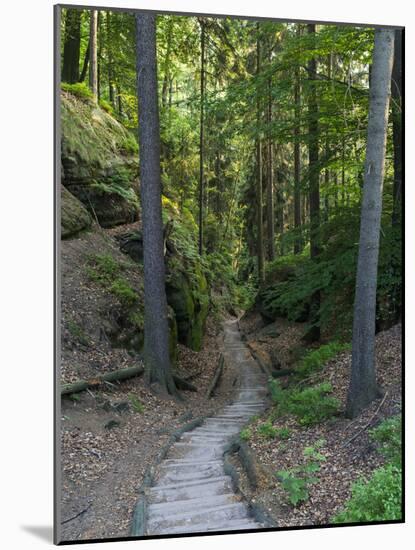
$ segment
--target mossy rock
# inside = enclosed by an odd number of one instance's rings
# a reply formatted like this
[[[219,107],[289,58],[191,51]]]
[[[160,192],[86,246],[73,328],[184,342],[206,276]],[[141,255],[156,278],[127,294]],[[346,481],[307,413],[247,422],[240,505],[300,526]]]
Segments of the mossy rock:
[[[208,314],[209,306],[209,299],[207,281],[199,265],[193,266],[192,278],[186,271],[178,268],[178,262],[171,262],[166,287],[167,299],[175,314],[177,324],[178,338],[179,342],[194,350],[198,351],[201,349],[206,319]]]
[[[133,135],[108,113],[86,98],[81,98],[67,92],[61,92],[61,147],[62,183],[76,196],[104,228],[138,220],[138,153],[132,145],[137,145]]]
[[[82,203],[63,186],[61,186],[61,238],[65,239],[76,236],[83,231],[89,229],[92,224],[92,218]]]

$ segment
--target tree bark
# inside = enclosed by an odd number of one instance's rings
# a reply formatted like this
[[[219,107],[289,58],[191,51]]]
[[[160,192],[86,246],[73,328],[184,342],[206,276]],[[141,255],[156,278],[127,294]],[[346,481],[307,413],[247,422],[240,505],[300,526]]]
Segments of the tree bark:
[[[90,23],[90,49],[89,72],[89,86],[93,94],[95,101],[97,101],[98,95],[98,77],[97,54],[97,34],[98,12],[97,10],[91,10]]]
[[[263,226],[263,204],[262,181],[262,145],[260,133],[261,109],[261,105],[259,89],[257,89],[257,131],[258,133],[256,143],[256,192],[257,214],[257,250],[258,272],[258,277],[260,286],[264,281],[265,277],[264,266]],[[257,60],[256,73],[258,79],[261,69],[261,48],[259,32],[259,24],[257,24]]]
[[[272,115],[272,77],[269,77],[268,82],[268,99],[267,120],[268,128],[267,151],[267,233],[268,255],[269,262],[275,260],[275,225],[274,202],[274,192],[273,147],[271,131]],[[270,48],[269,57],[269,62],[271,62],[271,50]]]
[[[374,355],[375,349],[375,332],[377,275],[383,187],[388,116],[391,84],[391,77],[393,58],[394,30],[376,29],[370,90],[367,142],[363,195],[361,213],[360,234],[353,322],[352,362],[351,375],[346,408],[346,416],[353,418],[374,399],[381,395],[377,384]]]
[[[299,66],[296,65],[294,77],[294,96],[295,110],[294,133],[294,225],[296,232],[296,238],[294,244],[294,254],[299,254],[302,250],[301,221],[301,183],[300,179],[301,175],[300,139],[300,123],[301,107],[300,74]],[[297,27],[297,37],[301,36],[301,28],[299,24]]]
[[[64,46],[63,53],[63,62],[61,78],[63,82],[66,82],[71,84],[79,82],[80,39],[80,34],[82,10],[73,8],[67,8],[65,22]]]
[[[402,179],[402,105],[403,101],[402,76],[402,30],[395,30],[395,37],[394,60],[392,74],[391,92],[392,94],[392,114],[393,136],[394,162],[393,204],[392,225],[396,226],[399,225],[401,218],[401,201]]]
[[[201,33],[200,68],[201,72],[200,77],[200,124],[199,147],[199,254],[203,255],[203,236],[204,232],[203,229],[204,207],[204,113],[205,91],[205,24],[203,19],[199,19]]]
[[[149,384],[158,384],[167,394],[178,395],[172,374],[169,353],[169,334],[167,301],[165,287],[165,269],[163,243],[160,161],[160,138],[156,49],[156,16],[148,13],[137,13],[136,19],[137,63],[137,85],[139,120],[140,172],[141,199],[142,209],[145,321],[144,319],[144,358],[146,370],[146,379]]]
[[[309,201],[310,223],[310,255],[313,260],[317,259],[320,253],[320,219],[319,158],[319,136],[318,113],[316,82],[317,64],[315,56],[308,61],[308,69],[310,80],[310,87],[308,99],[308,124],[309,135],[308,139],[309,159]],[[319,316],[320,302],[320,292],[316,291],[312,297],[311,304],[311,315],[312,327],[309,332],[308,337],[310,341],[319,340],[320,336]],[[307,24],[307,30],[315,44],[315,37],[316,29],[314,24]]]
[[[90,49],[90,43],[88,40],[88,43],[84,58],[84,60],[81,73],[79,78],[79,82],[83,82],[85,80],[89,65]]]

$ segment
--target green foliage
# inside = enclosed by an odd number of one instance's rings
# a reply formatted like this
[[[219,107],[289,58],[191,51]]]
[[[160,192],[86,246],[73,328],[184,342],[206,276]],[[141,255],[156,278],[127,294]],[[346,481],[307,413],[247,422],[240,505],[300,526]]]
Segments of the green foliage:
[[[92,91],[90,89],[84,82],[71,84],[63,82],[62,81],[61,86],[62,91],[70,93],[75,96],[83,100],[91,100],[93,97]]]
[[[105,111],[112,116],[115,116],[114,109],[111,104],[107,101],[103,99],[100,99],[99,102],[99,106]]]
[[[69,319],[66,324],[67,327],[72,336],[81,344],[85,346],[89,346],[90,342],[87,336],[81,326],[73,320]]]
[[[289,439],[289,438],[291,434],[291,430],[288,428],[286,427],[276,428],[276,437],[282,440],[284,440]]]
[[[339,412],[340,404],[339,400],[328,395],[332,390],[331,383],[323,383],[303,389],[283,389],[278,381],[274,380],[270,380],[269,384],[272,399],[275,404],[275,415],[280,416],[287,414],[291,414],[295,416],[299,424],[303,426],[311,426],[323,422]]]
[[[247,427],[247,428],[242,429],[240,433],[240,438],[245,441],[248,441],[252,436],[252,432],[251,428]]]
[[[399,520],[402,516],[402,424],[401,414],[384,421],[370,431],[371,437],[380,445],[379,450],[389,462],[385,465],[375,470],[369,480],[363,478],[355,482],[352,487],[352,496],[347,502],[343,510],[334,517],[332,523],[339,523],[364,522],[391,520]]]
[[[363,479],[354,483],[352,487],[352,497],[347,503],[344,510],[336,515],[333,519],[332,523],[370,522],[374,521],[397,520],[401,519],[402,515],[402,472],[400,466],[390,463],[374,471],[372,477],[367,481]]]
[[[315,474],[319,472],[321,462],[326,460],[325,456],[319,452],[319,449],[325,445],[325,440],[318,440],[314,446],[306,447],[303,452],[304,460],[304,464],[294,468],[277,472],[276,475],[288,495],[290,501],[294,506],[309,499],[309,486],[319,481]]]
[[[336,342],[331,342],[331,343],[321,346],[317,349],[309,351],[301,360],[296,370],[296,374],[301,378],[305,378],[322,369],[327,361],[331,359],[341,352],[351,350],[351,344],[343,344]]]
[[[269,421],[266,422],[258,426],[257,430],[260,436],[261,436],[267,439],[274,439],[277,435],[277,429],[273,427],[272,423]]]
[[[129,283],[125,279],[121,278],[116,278],[109,288],[110,292],[119,300],[122,305],[128,308],[134,305],[138,300],[138,295],[131,287]]]
[[[399,465],[402,459],[402,421],[401,414],[384,421],[375,428],[370,431],[370,433],[373,439],[380,444],[380,452],[385,456],[387,460]]]
[[[132,288],[130,284],[125,278],[121,276],[121,272],[125,270],[126,264],[116,261],[111,255],[105,254],[91,254],[88,258],[88,264],[85,269],[88,277],[93,281],[99,284],[118,299],[122,306],[128,309],[138,303],[138,293]],[[136,311],[131,313],[130,317],[133,324],[140,327],[141,313]]]
[[[129,394],[129,400],[135,412],[140,413],[140,414],[144,412],[144,407],[140,400],[134,395],[133,394]]]

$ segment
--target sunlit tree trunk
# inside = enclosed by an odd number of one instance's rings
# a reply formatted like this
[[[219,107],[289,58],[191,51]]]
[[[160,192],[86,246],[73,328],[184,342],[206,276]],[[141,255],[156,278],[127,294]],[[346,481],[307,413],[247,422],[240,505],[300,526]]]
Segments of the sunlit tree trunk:
[[[140,175],[143,241],[144,283],[144,354],[147,382],[158,385],[167,393],[175,395],[177,391],[172,374],[169,353],[169,334],[167,301],[165,287],[165,273],[160,172],[160,139],[156,53],[156,15],[139,13],[136,15],[137,47],[137,83],[139,126],[140,164]]]
[[[375,360],[375,331],[377,275],[383,186],[388,116],[393,58],[394,30],[376,29],[370,90],[366,156],[363,195],[361,213],[360,233],[353,324],[352,361],[351,375],[346,408],[347,416],[353,418],[374,399],[380,395],[376,379]]]
[[[89,86],[93,94],[95,101],[97,100],[98,96],[98,76],[97,53],[97,34],[98,12],[97,10],[91,10],[90,21],[90,48],[89,71]]]
[[[274,177],[273,162],[273,148],[271,128],[272,120],[272,77],[269,77],[268,82],[268,95],[267,118],[268,129],[267,150],[267,234],[268,258],[271,262],[275,257],[275,224],[274,201]],[[271,47],[269,53],[269,63],[271,63]]]
[[[294,244],[294,253],[299,254],[302,249],[301,222],[301,168],[300,145],[300,122],[301,110],[300,71],[299,66],[296,65],[294,77],[294,95],[295,111],[294,134],[294,225],[297,235]],[[297,37],[301,36],[301,28],[299,24],[297,27]]]
[[[203,255],[203,241],[204,233],[203,229],[204,213],[204,118],[205,86],[205,23],[203,19],[199,19],[201,36],[200,37],[201,41],[200,56],[200,124],[199,147],[199,254]]]
[[[261,120],[261,104],[259,90],[257,92],[257,131],[258,133],[256,141],[256,192],[257,214],[257,247],[258,275],[259,283],[262,284],[265,278],[264,265],[264,253],[263,230],[263,203],[262,180],[262,147],[261,136],[259,136]],[[259,31],[259,24],[257,24],[257,61],[256,74],[258,78],[261,70],[261,49]]]
[[[312,56],[308,63],[308,70],[310,81],[310,88],[308,96],[308,124],[309,136],[308,140],[309,160],[309,201],[310,223],[310,255],[312,259],[316,259],[320,253],[320,198],[319,179],[320,175],[319,164],[319,135],[318,112],[316,83],[317,63],[315,56]],[[312,328],[308,333],[308,337],[311,341],[318,340],[320,336],[319,314],[320,304],[320,292],[316,291],[312,297],[311,302],[311,316]],[[314,45],[316,29],[314,24],[307,25],[308,34],[310,34]]]
[[[82,10],[73,8],[67,8],[65,21],[64,44],[63,52],[62,81],[72,84],[79,81],[79,70],[80,48],[80,34]]]

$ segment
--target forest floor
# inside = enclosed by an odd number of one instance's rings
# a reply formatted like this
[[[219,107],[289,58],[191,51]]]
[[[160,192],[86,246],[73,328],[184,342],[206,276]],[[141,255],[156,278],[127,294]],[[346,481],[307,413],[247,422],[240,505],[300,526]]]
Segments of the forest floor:
[[[221,332],[215,322],[210,318],[201,352],[194,352],[180,345],[178,361],[181,371],[194,376],[191,381],[198,387],[198,392],[181,392],[184,398],[183,402],[163,399],[153,394],[145,385],[143,377],[133,379],[103,390],[78,394],[80,399],[74,401],[68,398],[62,399],[62,522],[62,540],[74,540],[128,536],[137,493],[147,466],[153,463],[157,454],[167,441],[172,432],[198,416],[210,415],[230,400],[234,392],[232,374],[225,370],[220,386],[213,398],[207,400],[205,396],[217,365],[221,343]],[[142,412],[135,411],[130,400],[132,395],[142,404]],[[108,422],[118,423],[109,429]],[[78,517],[69,519],[80,513]]]
[[[197,392],[181,392],[184,401],[166,400],[148,390],[142,376],[121,383],[103,386],[62,399],[61,414],[61,472],[62,486],[61,515],[63,540],[79,540],[128,536],[138,489],[146,469],[152,463],[172,432],[198,416],[211,414],[230,400],[234,392],[232,373],[224,372],[220,386],[214,396],[208,400],[205,396],[219,360],[222,335],[221,323],[216,319],[208,318],[202,351],[196,352],[179,344],[176,370],[196,386]],[[142,270],[121,253],[113,235],[121,231],[136,229],[136,223],[111,230],[94,231],[62,243],[61,268],[62,272],[61,383],[67,383],[83,378],[90,379],[101,373],[137,365],[138,357],[121,347],[114,347],[107,336],[116,324],[121,311],[116,299],[101,286],[87,277],[88,260],[92,250],[95,255],[110,256],[124,265],[122,275],[136,292],[142,292]]]
[[[351,494],[352,483],[362,477],[368,478],[373,471],[385,462],[368,432],[383,420],[401,412],[401,324],[376,335],[376,364],[378,380],[385,393],[385,397],[375,401],[352,421],[343,416],[350,373],[351,352],[343,352],[328,361],[313,383],[329,381],[333,389],[332,395],[341,401],[340,415],[313,427],[301,427],[292,416],[286,416],[273,420],[273,428],[288,428],[288,439],[267,439],[258,432],[257,428],[269,418],[271,410],[266,412],[250,424],[251,434],[248,443],[258,470],[258,486],[253,491],[241,469],[242,491],[266,509],[280,527],[328,524],[335,514],[340,511]],[[282,358],[282,367],[286,367],[300,346],[301,326],[289,324],[284,319],[264,328],[258,317],[254,315],[240,323],[248,342],[260,353],[268,353],[273,349],[278,349]],[[324,446],[319,450],[325,458],[317,475],[318,482],[309,486],[309,499],[295,507],[289,502],[286,493],[275,475],[278,471],[291,469],[304,464],[304,448],[324,439]]]

